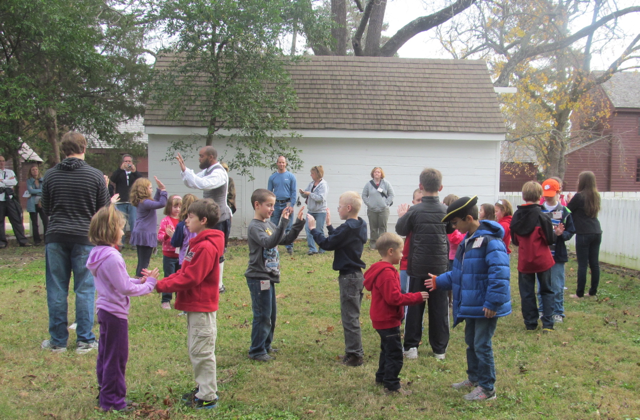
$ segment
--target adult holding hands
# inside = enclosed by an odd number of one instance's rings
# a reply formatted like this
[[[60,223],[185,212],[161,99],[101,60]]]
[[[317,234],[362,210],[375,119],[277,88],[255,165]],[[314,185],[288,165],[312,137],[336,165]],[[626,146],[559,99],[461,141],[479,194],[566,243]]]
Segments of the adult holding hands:
[[[131,203],[137,208],[137,220],[131,235],[130,243],[137,247],[138,263],[136,270],[136,277],[143,277],[142,270],[147,268],[149,264],[153,250],[157,245],[157,219],[156,210],[165,207],[168,198],[165,186],[158,178],[154,176],[157,187],[156,192],[152,199],[153,187],[150,180],[146,178],[140,178],[134,182],[130,192]]]
[[[295,176],[286,169],[287,163],[285,156],[279,156],[277,160],[277,171],[269,177],[267,189],[275,194],[276,200],[274,210],[270,220],[277,226],[284,209],[289,208],[293,209],[293,205],[296,203],[297,185]],[[286,234],[291,230],[293,223],[293,218],[289,218],[289,223],[285,231]],[[293,243],[286,246],[288,254],[293,255]]]
[[[299,189],[300,195],[305,198],[305,202],[307,205],[309,215],[313,216],[316,222],[315,228],[324,233],[324,228],[327,215],[327,198],[329,189],[327,182],[323,179],[324,171],[322,166],[313,166],[310,171],[312,181],[305,190]],[[309,250],[307,255],[312,255],[325,252],[317,246],[311,234],[311,229],[308,222],[305,228]]]
[[[380,236],[387,231],[387,224],[389,216],[389,207],[393,204],[394,194],[393,188],[389,182],[385,179],[384,171],[379,167],[374,167],[371,172],[371,179],[365,186],[363,190],[362,197],[363,201],[367,207],[367,215],[369,220],[370,232],[370,249],[375,249],[375,243]]]

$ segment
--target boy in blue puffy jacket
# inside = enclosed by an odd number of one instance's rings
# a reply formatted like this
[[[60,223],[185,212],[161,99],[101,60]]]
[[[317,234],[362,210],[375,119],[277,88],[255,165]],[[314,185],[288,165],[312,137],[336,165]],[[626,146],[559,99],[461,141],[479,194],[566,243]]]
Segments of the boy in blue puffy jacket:
[[[448,222],[466,236],[457,251],[453,265],[453,270],[438,276],[431,275],[425,281],[425,286],[431,290],[440,289],[453,291],[453,307],[454,327],[465,319],[465,340],[467,347],[468,378],[451,386],[455,389],[473,389],[463,397],[467,401],[496,399],[494,384],[496,378],[492,345],[492,340],[497,324],[497,318],[511,314],[510,293],[510,272],[508,255],[503,241],[504,230],[497,222],[486,220],[478,221],[477,196],[461,198],[453,202],[447,209],[447,214],[442,221]]]

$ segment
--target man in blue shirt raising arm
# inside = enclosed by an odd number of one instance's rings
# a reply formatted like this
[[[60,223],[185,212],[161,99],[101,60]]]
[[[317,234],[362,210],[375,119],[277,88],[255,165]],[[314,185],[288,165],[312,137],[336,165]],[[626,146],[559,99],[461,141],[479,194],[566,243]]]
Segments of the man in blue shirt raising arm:
[[[287,163],[285,156],[279,156],[277,160],[277,171],[270,176],[268,182],[268,190],[274,193],[276,197],[276,201],[273,213],[270,219],[277,227],[279,223],[282,212],[285,208],[289,207],[293,208],[296,201],[297,188],[295,176],[286,169]],[[293,255],[293,244],[285,246],[289,255]],[[292,227],[293,219],[291,217],[285,232],[288,234]]]

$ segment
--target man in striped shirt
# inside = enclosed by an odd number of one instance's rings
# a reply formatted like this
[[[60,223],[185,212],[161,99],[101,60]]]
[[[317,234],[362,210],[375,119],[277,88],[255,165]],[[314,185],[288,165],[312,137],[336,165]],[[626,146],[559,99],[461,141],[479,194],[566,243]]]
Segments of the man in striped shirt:
[[[86,267],[87,259],[93,246],[88,238],[89,225],[92,217],[100,208],[108,204],[110,199],[105,178],[100,171],[88,165],[84,160],[87,142],[84,136],[77,132],[67,132],[62,139],[61,148],[67,158],[46,172],[43,183],[41,204],[45,212],[49,217],[49,224],[45,239],[46,281],[50,339],[43,341],[41,348],[59,353],[66,351],[68,336],[67,302],[70,279],[72,271],[74,279],[74,290],[76,295],[77,353],[84,354],[98,347],[93,331],[95,289],[93,276]]]

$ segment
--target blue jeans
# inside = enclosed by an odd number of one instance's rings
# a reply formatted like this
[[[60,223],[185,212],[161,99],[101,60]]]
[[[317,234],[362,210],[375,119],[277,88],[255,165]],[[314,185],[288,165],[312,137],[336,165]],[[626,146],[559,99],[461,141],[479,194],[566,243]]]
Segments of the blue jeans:
[[[71,275],[73,271],[74,285],[74,291],[76,295],[76,313],[75,320],[77,324],[76,332],[78,341],[90,343],[96,340],[92,329],[94,322],[94,311],[95,293],[94,278],[86,266],[87,260],[94,245],[84,245],[67,242],[47,243],[45,249],[47,299],[49,314],[49,330],[52,345],[66,347],[69,334],[67,317],[68,305],[67,300]]]
[[[253,279],[247,278],[247,283],[251,294],[253,318],[251,336],[251,345],[249,351],[249,356],[253,357],[267,353],[272,344],[276,321],[277,312],[276,299],[275,284],[271,282],[269,290],[261,290],[260,279]]]
[[[270,219],[271,222],[278,226],[279,224],[282,212],[287,206],[287,202],[280,202],[276,201],[272,215]],[[285,230],[285,234],[289,232],[292,228],[293,222],[295,217],[295,213],[291,213],[289,220],[289,224]],[[293,249],[293,244],[286,245],[286,249]]]
[[[165,278],[177,272],[180,268],[179,259],[177,258],[173,258],[163,255],[163,274]],[[161,303],[170,302],[172,298],[172,293],[162,293]]]
[[[580,297],[584,297],[587,277],[587,269],[591,268],[591,286],[588,292],[589,295],[593,296],[597,294],[600,276],[599,259],[599,252],[602,236],[602,234],[576,234],[576,239],[575,244],[578,263],[577,282],[577,286],[576,295]]]
[[[554,295],[553,304],[553,315],[558,315],[564,318],[564,297],[565,275],[565,262],[557,263],[550,269],[551,283],[551,288]],[[540,292],[540,284],[537,280],[538,288],[538,292],[537,296],[539,304],[539,312],[543,312],[542,299]]]
[[[125,217],[129,226],[129,231],[132,231],[134,227],[137,216],[137,208],[130,203],[116,203],[116,209],[123,213],[127,217]]]
[[[305,225],[305,231],[307,236],[307,240],[309,251],[313,252],[317,252],[324,253],[325,251],[317,247],[312,235],[311,236],[310,230],[307,222]],[[307,213],[314,217],[316,221],[316,229],[324,234],[324,230],[326,218],[326,213]]]
[[[408,289],[409,277],[406,270],[401,270],[400,273],[400,284],[401,292],[404,294],[408,292]],[[404,306],[404,315],[406,319],[406,315],[408,306]],[[404,318],[403,321],[404,323]]]
[[[487,390],[493,390],[496,377],[494,360],[492,346],[492,338],[495,332],[498,318],[495,317],[491,318],[465,318],[465,342],[467,345],[467,351],[468,379],[472,382],[478,382],[481,387]]]

